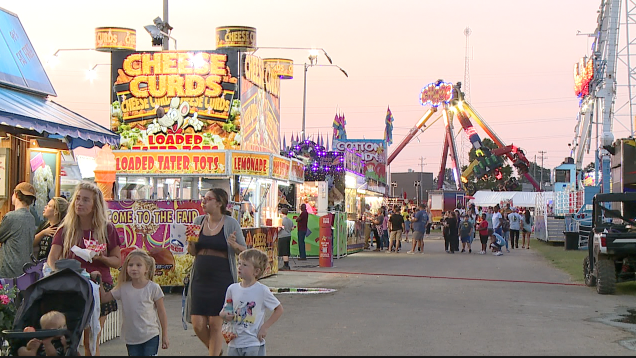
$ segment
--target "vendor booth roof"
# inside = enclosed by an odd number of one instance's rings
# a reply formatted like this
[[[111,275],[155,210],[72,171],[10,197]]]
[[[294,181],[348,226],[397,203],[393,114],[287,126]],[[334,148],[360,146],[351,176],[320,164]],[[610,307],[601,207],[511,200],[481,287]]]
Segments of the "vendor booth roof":
[[[503,200],[511,199],[513,207],[535,207],[535,202],[536,192],[527,192],[509,191],[503,192],[481,191],[477,191],[474,195],[474,202],[475,206],[494,206],[498,204]]]
[[[41,133],[45,132],[54,136],[68,137],[70,148],[101,146],[105,144],[118,145],[119,136],[105,128],[74,112],[48,99],[5,88],[0,88],[0,124],[34,130]]]

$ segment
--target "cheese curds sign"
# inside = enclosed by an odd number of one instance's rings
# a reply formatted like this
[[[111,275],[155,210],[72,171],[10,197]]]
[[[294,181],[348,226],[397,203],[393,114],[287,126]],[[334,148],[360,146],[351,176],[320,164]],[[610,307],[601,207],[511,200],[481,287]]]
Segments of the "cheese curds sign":
[[[240,100],[238,100],[239,72],[238,50],[224,49],[213,51],[182,51],[148,52],[112,51],[112,69],[113,93],[111,109],[111,130],[120,134],[120,148],[135,150],[160,149],[240,149]],[[190,142],[186,139],[189,134]]]

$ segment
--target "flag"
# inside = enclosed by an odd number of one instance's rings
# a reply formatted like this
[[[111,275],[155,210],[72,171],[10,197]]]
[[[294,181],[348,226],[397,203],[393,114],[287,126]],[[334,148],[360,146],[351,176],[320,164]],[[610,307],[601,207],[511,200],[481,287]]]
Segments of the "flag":
[[[344,115],[336,114],[334,118],[333,125],[333,139],[344,140],[347,138],[345,129],[346,121]]]
[[[385,132],[384,139],[387,143],[387,146],[389,146],[393,143],[392,138],[393,123],[394,119],[390,109],[391,108],[387,107],[387,112],[385,120]]]

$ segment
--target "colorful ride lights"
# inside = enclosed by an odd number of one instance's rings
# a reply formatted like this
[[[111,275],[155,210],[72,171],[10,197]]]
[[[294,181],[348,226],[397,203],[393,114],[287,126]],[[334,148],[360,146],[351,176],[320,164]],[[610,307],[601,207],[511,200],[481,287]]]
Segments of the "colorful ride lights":
[[[477,156],[478,164],[474,167],[473,171],[476,177],[481,178],[486,175],[492,173],[493,171],[497,172],[504,164],[500,157],[493,155],[488,152],[488,155]]]
[[[451,83],[444,82],[441,80],[429,84],[422,89],[420,96],[420,102],[423,107],[429,105],[433,107],[437,107],[443,104],[449,104],[453,96],[453,84]]]

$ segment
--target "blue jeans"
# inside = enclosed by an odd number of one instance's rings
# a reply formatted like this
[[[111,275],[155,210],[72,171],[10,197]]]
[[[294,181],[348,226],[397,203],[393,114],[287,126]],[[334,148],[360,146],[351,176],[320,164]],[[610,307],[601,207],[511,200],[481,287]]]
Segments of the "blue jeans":
[[[383,242],[383,246],[387,248],[389,248],[389,232],[387,230],[383,230],[383,234],[382,236]]]
[[[299,254],[300,258],[306,259],[306,256],[305,239],[307,231],[300,231],[299,229],[298,234],[298,242]]]
[[[128,356],[155,356],[158,354],[159,342],[159,337],[158,335],[144,343],[132,345],[126,345],[128,352]]]
[[[504,233],[504,238],[506,242],[505,246],[508,251],[509,249],[510,233],[510,231],[508,231]]]

